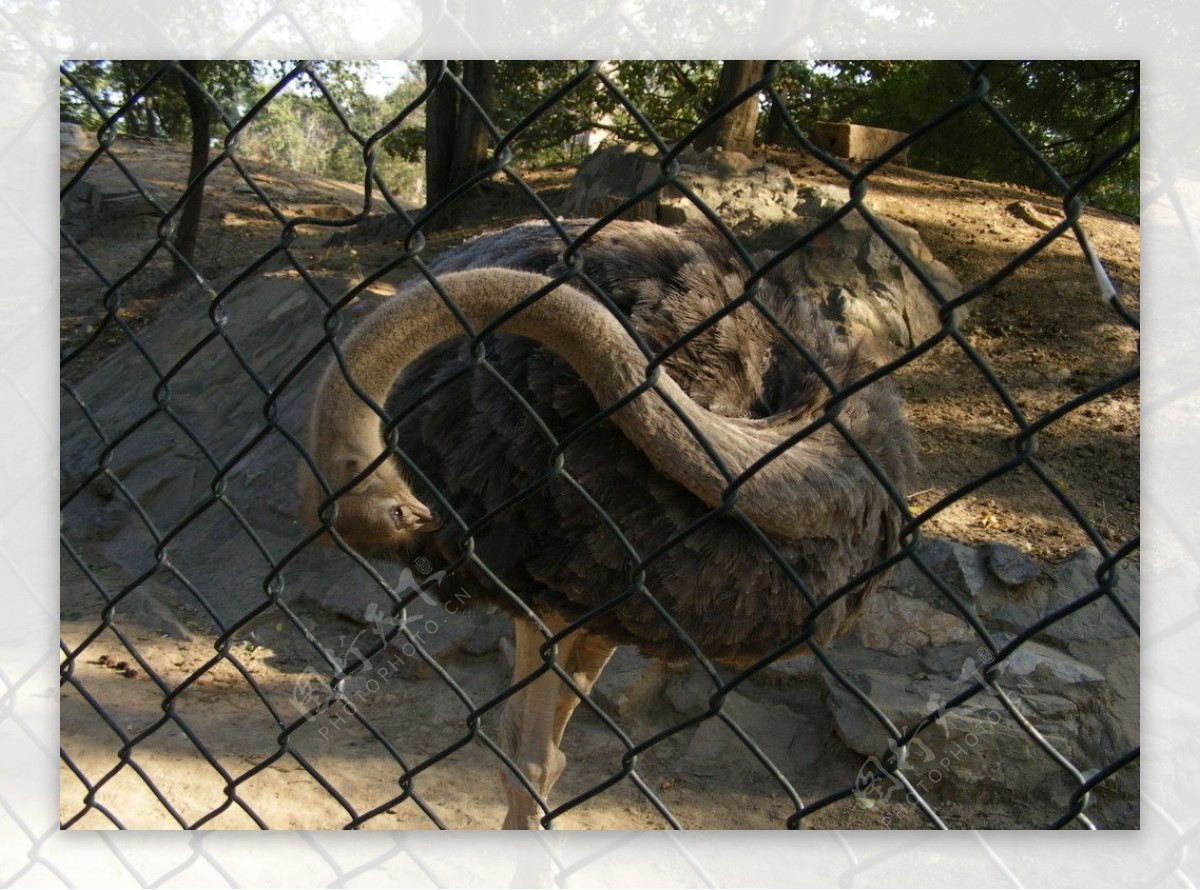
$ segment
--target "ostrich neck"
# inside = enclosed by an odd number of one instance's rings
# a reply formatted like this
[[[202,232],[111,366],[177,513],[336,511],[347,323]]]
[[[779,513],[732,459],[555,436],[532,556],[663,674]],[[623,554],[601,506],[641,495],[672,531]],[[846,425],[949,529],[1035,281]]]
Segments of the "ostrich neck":
[[[698,404],[661,368],[654,386],[614,413],[611,420],[646,454],[658,470],[713,507],[724,501],[728,482],[681,416],[702,436],[734,477],[786,440],[787,429],[759,421],[716,415]],[[741,485],[737,504],[762,530],[787,539],[833,535],[874,480],[827,426],[779,454]],[[607,308],[589,295],[562,284],[505,321],[499,330],[536,340],[565,359],[575,369],[603,408],[612,404],[646,381],[646,359],[632,338]],[[463,328],[432,287],[423,283],[386,302],[368,316],[342,346],[346,366],[357,386],[378,405],[384,404],[403,370],[430,348],[464,334]],[[321,385],[312,433],[316,460],[335,489],[349,481],[346,467],[357,461],[359,470],[385,450],[379,414],[348,387],[342,368],[334,364]],[[439,284],[473,326],[482,327],[550,282],[543,276],[510,270],[486,269],[439,275]]]

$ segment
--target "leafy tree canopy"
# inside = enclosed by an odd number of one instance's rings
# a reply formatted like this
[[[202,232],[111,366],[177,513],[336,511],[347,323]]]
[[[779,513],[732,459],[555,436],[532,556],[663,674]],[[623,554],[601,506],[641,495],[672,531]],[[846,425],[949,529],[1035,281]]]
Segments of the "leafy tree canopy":
[[[848,121],[912,132],[942,117],[911,149],[910,163],[923,169],[980,180],[1012,182],[1045,189],[1054,184],[1046,168],[1018,146],[992,114],[978,104],[959,105],[974,89],[969,74],[959,63],[936,61],[780,62],[771,90],[760,95],[758,144],[797,145],[796,132],[808,134],[816,121]],[[413,63],[386,96],[366,89],[375,69],[368,62],[258,62],[234,60],[197,62],[200,84],[236,123],[279,78],[291,76],[288,89],[261,109],[239,137],[239,149],[299,169],[354,180],[362,178],[364,143],[383,127],[375,162],[399,175],[400,165],[420,163],[423,151],[424,107],[397,118],[424,88],[421,66]],[[644,120],[668,143],[696,135],[696,127],[714,105],[721,73],[721,61],[628,61],[600,63],[590,74],[586,63],[569,61],[498,61],[490,117],[502,133],[519,127],[514,143],[524,166],[578,159],[577,135],[591,130],[624,141],[651,142]],[[1134,61],[995,61],[983,67],[993,108],[1017,130],[1068,183],[1073,182],[1137,132],[1140,124],[1138,63]],[[184,140],[191,129],[177,69],[158,61],[81,61],[66,63],[60,101],[62,117],[96,128],[117,113],[121,132]],[[1137,216],[1139,157],[1136,145],[1108,174],[1089,185],[1084,194],[1092,203]],[[213,137],[227,135],[217,118]]]

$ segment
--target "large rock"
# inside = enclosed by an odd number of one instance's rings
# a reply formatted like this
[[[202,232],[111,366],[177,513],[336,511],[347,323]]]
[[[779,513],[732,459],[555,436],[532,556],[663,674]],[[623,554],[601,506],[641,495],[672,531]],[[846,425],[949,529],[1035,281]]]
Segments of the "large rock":
[[[777,768],[789,774],[799,769],[812,768],[822,753],[822,734],[816,724],[785,705],[755,702],[738,692],[731,692],[723,699],[721,712],[752,740]],[[706,776],[730,767],[739,772],[759,769],[758,764],[752,752],[723,719],[713,717],[700,724],[690,739],[681,761],[687,772]]]
[[[934,805],[950,801],[972,805],[1010,802],[1015,797],[1066,802],[1071,786],[1061,767],[1040,746],[993,694],[983,693],[952,708],[945,708],[950,694],[960,690],[957,678],[904,675],[904,663],[876,660],[875,666],[848,670],[845,675],[903,732],[920,725],[921,731],[908,746],[905,763],[906,773],[913,785]],[[886,762],[896,749],[884,725],[846,687],[829,679],[829,704],[839,734],[849,747],[863,756],[864,772]],[[1078,756],[1070,747],[1081,717],[1079,707],[1065,697],[1031,687],[1014,689],[1000,682],[1022,717],[1041,727],[1044,736],[1054,747]],[[886,778],[860,787],[861,795],[887,803],[897,792],[902,801],[907,790]]]
[[[865,648],[895,655],[910,655],[932,647],[943,647],[956,643],[972,643],[975,639],[974,632],[961,616],[938,609],[917,598],[906,596],[890,589],[880,591],[868,601],[860,617],[857,628],[857,639]]]
[[[913,270],[858,211],[828,222],[850,199],[846,190],[800,182],[783,166],[720,150],[681,153],[678,174],[673,180],[661,170],[661,159],[648,147],[619,144],[596,152],[582,163],[560,209],[564,216],[600,217],[629,203],[622,216],[673,225],[704,220],[698,201],[712,210],[751,250],[771,253],[791,247],[821,225],[829,223],[782,264],[779,271],[808,290],[824,315],[838,322],[848,335],[864,342],[879,361],[890,359],[936,333],[941,327],[937,302]],[[914,229],[873,213],[880,226],[946,299],[959,295],[961,286],[947,267],[935,259]]]
[[[1085,775],[1107,765],[1139,743],[1138,633],[1125,614],[1137,621],[1137,567],[1122,563],[1108,576],[1098,552],[1085,550],[1058,566],[1042,566],[1019,551],[993,544],[979,548],[935,538],[918,551],[919,565],[904,562],[867,605],[853,634],[834,648],[831,658],[841,673],[901,732],[921,727],[908,752],[906,775],[930,801],[989,806],[1018,799],[1034,802],[1045,820],[1064,809],[1077,781],[1041,746],[1030,727]],[[827,704],[841,740],[863,758],[861,794],[865,805],[903,799],[908,791],[889,777],[870,779],[896,750],[889,726],[833,673],[820,674],[827,690]],[[1130,826],[1136,821],[1137,769],[1125,769],[1098,790],[1088,812],[1104,824]],[[1036,622],[1096,596],[1023,643],[1000,663],[971,622],[977,623],[1001,649]],[[946,704],[978,682],[984,690],[951,708]],[[1014,716],[997,695],[1002,690],[1021,718]]]
[[[296,518],[297,451],[284,435],[269,431],[271,422],[295,437],[305,429],[309,397],[320,371],[319,363],[312,364],[272,402],[272,420],[264,419],[265,394],[241,363],[240,357],[274,387],[321,337],[324,308],[302,280],[264,275],[231,288],[221,303],[225,332],[238,351],[213,344],[188,355],[215,330],[204,293],[186,294],[139,334],[137,345],[126,344],[80,378],[72,364],[64,367],[61,412],[62,489],[72,495],[62,510],[63,532],[110,590],[121,590],[155,569],[157,549],[171,569],[160,569],[150,578],[169,578],[178,571],[223,624],[230,625],[280,591],[285,599],[308,587],[313,596],[329,596],[337,586],[382,599],[383,592],[367,570],[333,548],[307,548],[268,584],[272,558],[279,558],[298,545],[306,533]],[[342,281],[325,281],[332,293],[346,287]],[[166,382],[160,369],[174,369]]]
[[[938,303],[910,266],[860,212],[851,212],[832,222],[782,263],[779,271],[806,286],[824,315],[838,323],[848,335],[873,347],[880,360],[894,358],[942,329]],[[849,201],[846,191],[825,185],[799,187],[791,217],[768,226],[749,240],[756,249],[772,252],[788,248],[819,225],[827,223]],[[871,216],[946,300],[958,295],[962,288],[950,269],[934,258],[916,230],[882,215]]]
[[[98,146],[96,137],[79,124],[68,121],[60,121],[60,166],[64,167],[74,165],[93,153]]]
[[[700,153],[688,150],[681,155],[677,189],[661,168],[661,160],[651,147],[625,143],[601,149],[582,162],[559,210],[567,217],[600,217],[659,183],[662,188],[639,199],[621,216],[670,224],[704,220],[704,215],[688,193],[699,199],[740,235],[791,218],[798,186],[788,171],[778,164],[757,162],[740,153],[715,149]]]

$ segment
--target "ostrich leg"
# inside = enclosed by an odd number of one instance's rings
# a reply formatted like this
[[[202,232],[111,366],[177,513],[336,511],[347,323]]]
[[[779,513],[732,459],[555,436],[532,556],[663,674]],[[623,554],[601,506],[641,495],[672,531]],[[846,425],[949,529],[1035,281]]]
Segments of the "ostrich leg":
[[[511,697],[505,707],[499,741],[501,747],[512,759],[541,799],[545,800],[565,767],[566,759],[560,748],[565,728],[581,698],[552,671],[547,671]],[[581,693],[588,694],[616,647],[608,639],[581,629],[573,633],[558,644],[555,660],[569,674]],[[540,829],[541,806],[520,781],[507,768],[502,771],[508,805],[503,829]],[[539,650],[546,640],[534,622],[519,616],[515,620],[515,659],[512,681],[519,682],[542,667],[544,662]],[[554,634],[567,625],[556,616],[545,618],[546,625]]]

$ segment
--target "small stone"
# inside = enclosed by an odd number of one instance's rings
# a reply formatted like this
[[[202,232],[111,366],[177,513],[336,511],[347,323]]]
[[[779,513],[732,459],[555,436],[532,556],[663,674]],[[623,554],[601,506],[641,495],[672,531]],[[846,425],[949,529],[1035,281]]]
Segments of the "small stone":
[[[720,150],[719,152],[715,152],[711,160],[711,168],[720,176],[724,178],[745,175],[754,165],[753,161],[744,153],[732,150]]]
[[[818,679],[827,670],[810,650],[803,648],[796,654],[783,657],[764,667],[758,674],[756,679],[763,684],[769,686],[783,686],[788,687]]]
[[[799,199],[794,205],[792,209],[797,216],[812,218],[818,220],[824,220],[850,200],[849,194],[844,190],[840,190],[830,186],[819,185],[804,188],[799,191]]]
[[[870,598],[858,622],[858,639],[865,647],[895,655],[907,655],[927,649],[944,647],[954,643],[968,643],[975,640],[974,632],[968,624],[960,617],[935,608],[921,601],[885,589]]]
[[[808,728],[795,712],[782,704],[766,705],[753,702],[736,692],[729,692],[723,701],[722,712],[734,721],[773,763],[786,770],[793,760],[793,745],[798,733]],[[731,763],[742,769],[756,769],[757,761],[749,748],[719,717],[713,716],[702,722],[691,739],[682,760],[689,774],[712,775],[728,771]],[[806,749],[816,745],[801,745]]]
[[[929,567],[958,592],[973,598],[984,588],[987,578],[983,556],[979,552],[967,545],[942,539],[933,540],[922,552],[921,556]]]
[[[1102,673],[1062,652],[1045,645],[1027,641],[1008,657],[1003,664],[1003,673],[1018,677],[1046,677],[1072,685],[1103,682],[1105,678]]]
[[[1041,570],[1037,563],[1017,548],[1003,543],[993,542],[985,548],[988,568],[996,578],[1008,587],[1016,587],[1033,580],[1040,574]]]
[[[662,660],[645,657],[629,647],[619,647],[604,671],[593,693],[593,697],[604,710],[620,718],[629,719],[646,713],[659,698],[667,681],[666,663]]]
[[[1045,640],[1060,645],[1106,641],[1112,643],[1122,639],[1136,637],[1138,633],[1108,596],[1101,596],[1055,622],[1044,631]],[[1101,564],[1101,555],[1088,547],[1054,568],[1052,584],[1048,585],[1051,608],[1058,608],[1093,594],[1100,584],[1096,576]],[[1139,597],[1140,575],[1137,566],[1125,561],[1114,568],[1116,576],[1112,593],[1137,622],[1139,614]]]
[[[668,703],[682,714],[691,715],[708,709],[711,698],[718,690],[712,678],[697,665],[689,663],[668,665],[668,672],[664,686],[664,694]]]

